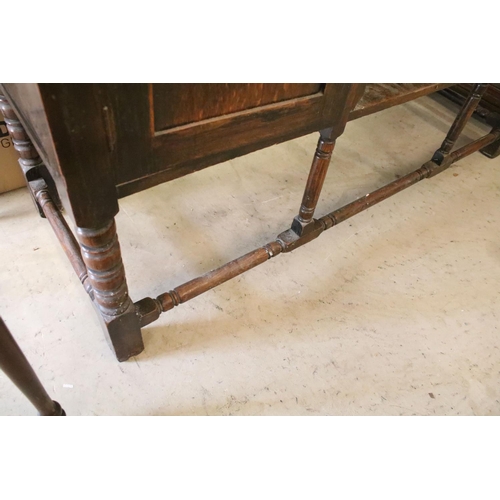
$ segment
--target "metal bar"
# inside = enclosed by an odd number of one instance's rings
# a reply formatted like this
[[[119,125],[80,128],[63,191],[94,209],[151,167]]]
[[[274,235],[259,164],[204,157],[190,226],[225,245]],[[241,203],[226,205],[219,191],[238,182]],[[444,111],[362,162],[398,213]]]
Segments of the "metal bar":
[[[30,364],[21,350],[2,319],[0,317],[0,367],[14,384],[17,386],[35,407],[41,416],[64,416],[65,412],[57,402],[51,399],[39,380]]]

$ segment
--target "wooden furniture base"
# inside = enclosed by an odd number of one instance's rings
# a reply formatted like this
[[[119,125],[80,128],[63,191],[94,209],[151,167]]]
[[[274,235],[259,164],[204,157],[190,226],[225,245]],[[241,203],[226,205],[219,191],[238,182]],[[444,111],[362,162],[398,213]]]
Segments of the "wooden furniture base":
[[[500,128],[495,125],[490,133],[454,151],[454,145],[487,88],[487,84],[475,84],[440,147],[429,161],[416,170],[316,220],[314,215],[335,143],[348,121],[443,88],[451,84],[393,84],[371,85],[345,84],[320,88],[312,84],[280,85],[270,89],[244,85],[246,103],[232,99],[232,89],[215,89],[223,97],[214,101],[212,109],[187,108],[188,118],[180,114],[182,109],[170,109],[165,96],[176,96],[180,103],[189,103],[207,89],[178,88],[150,86],[150,104],[163,103],[161,109],[148,119],[154,148],[161,148],[166,140],[172,169],[158,169],[147,178],[114,180],[106,176],[106,164],[101,163],[102,169],[93,170],[94,153],[72,136],[87,118],[77,98],[80,93],[91,107],[110,92],[108,88],[74,90],[51,86],[40,91],[51,134],[62,141],[45,142],[43,135],[38,149],[30,141],[30,136],[21,123],[35,127],[32,120],[19,118],[9,100],[0,96],[0,103],[14,136],[20,138],[19,149],[35,159],[37,171],[32,175],[27,170],[27,182],[38,209],[47,218],[102,321],[105,333],[119,361],[123,361],[144,350],[141,328],[153,322],[163,313],[255,267],[280,254],[292,251],[320,236],[323,232],[416,183],[444,171],[457,161],[479,150],[490,152],[491,157],[497,156],[500,148]],[[299,210],[290,227],[278,235],[276,239],[214,270],[153,298],[147,297],[134,303],[129,296],[114,219],[118,209],[116,193],[125,193],[187,173],[184,158],[175,148],[194,156],[193,170],[263,147],[276,140],[276,122],[284,127],[279,140],[310,133],[310,127],[320,126],[320,136]],[[92,138],[99,154],[112,159],[126,129],[116,124],[117,115],[125,111],[117,106],[112,117],[108,106],[104,106],[102,133],[85,131]],[[186,131],[217,142],[220,130],[229,130],[232,123],[236,129],[234,138],[238,146],[203,142],[204,156],[192,149]],[[58,199],[53,198],[54,186],[64,191],[60,198],[76,223],[76,239],[60,213]],[[43,150],[44,145],[48,148],[55,144],[59,169],[51,168],[56,180],[44,178],[45,162],[50,166],[51,153]],[[89,182],[82,171],[85,165],[96,178],[92,183],[92,190],[77,191],[78,182]],[[254,137],[240,137],[249,123],[254,123],[259,133]],[[115,102],[133,94],[132,89],[118,88]],[[30,95],[27,88],[7,88],[14,95]],[[51,116],[53,101],[62,100],[67,107],[57,107]],[[228,113],[219,118],[212,116],[222,105]],[[140,122],[144,108],[137,107],[133,114]],[[176,146],[167,135],[172,135],[181,145]],[[184,124],[189,117],[193,125]],[[305,117],[306,123],[299,120],[299,116]],[[65,157],[74,162],[65,164]]]
[[[490,84],[482,96],[481,102],[477,106],[474,111],[474,115],[486,123],[496,128],[500,128],[500,84]],[[461,84],[440,90],[440,93],[455,103],[462,105],[468,97],[473,87],[473,84]],[[481,153],[490,158],[495,158],[500,156],[500,140],[480,150]]]

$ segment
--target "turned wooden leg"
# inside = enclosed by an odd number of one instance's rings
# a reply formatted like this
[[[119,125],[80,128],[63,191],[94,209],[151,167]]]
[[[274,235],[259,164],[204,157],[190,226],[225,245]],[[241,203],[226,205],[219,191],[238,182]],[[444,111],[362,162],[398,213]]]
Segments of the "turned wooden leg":
[[[41,416],[66,416],[65,412],[58,403],[50,398],[34,371],[10,332],[0,317],[0,367],[11,380],[23,393],[35,407]]]
[[[58,207],[62,207],[54,183],[36,149],[19,119],[16,113],[6,98],[6,97],[0,94],[0,109],[3,115],[15,149],[19,155],[19,162],[27,183],[34,180],[42,178],[46,181],[49,190],[53,199]],[[45,217],[44,212],[33,197],[34,204],[38,209],[41,217]]]
[[[301,238],[317,232],[318,227],[313,217],[321,192],[330,162],[336,139],[343,133],[350,114],[363,94],[365,88],[365,84],[343,84],[339,94],[339,100],[337,104],[337,112],[334,118],[332,118],[332,127],[320,131],[320,136],[309,174],[299,213],[294,219],[292,223],[290,236],[296,235]]]
[[[100,228],[76,228],[77,235],[88,274],[88,278],[92,286],[94,294],[94,302],[102,319],[105,332],[118,360],[123,361],[143,351],[144,347],[140,327],[140,322],[134,305],[129,296],[114,218],[108,224]]]
[[[450,153],[468,121],[476,109],[482,97],[488,88],[488,84],[482,83],[474,85],[468,97],[463,104],[453,123],[448,132],[448,133],[441,146],[435,153],[432,159],[432,161],[440,165],[446,156]]]
[[[335,141],[332,137],[332,129],[328,129],[320,132],[320,136],[310,171],[299,212],[292,222],[292,230],[300,236],[306,234],[312,220],[324,182],[330,162],[333,150],[335,145]]]

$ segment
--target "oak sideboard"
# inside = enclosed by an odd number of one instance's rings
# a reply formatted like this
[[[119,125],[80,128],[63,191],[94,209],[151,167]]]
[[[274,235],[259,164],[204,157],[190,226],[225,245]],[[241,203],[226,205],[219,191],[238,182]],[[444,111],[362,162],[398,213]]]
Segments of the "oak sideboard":
[[[430,160],[411,173],[331,213],[315,218],[315,211],[336,141],[342,134],[347,122],[446,88],[453,84],[346,84],[302,83],[295,84],[0,84],[0,106],[20,159],[20,164],[37,210],[52,226],[86,292],[94,303],[111,346],[120,362],[144,350],[141,329],[157,319],[159,315],[282,253],[292,251],[316,238],[323,232],[371,206],[420,181],[438,174],[460,159],[479,150],[491,158],[500,155],[500,120],[493,116],[490,133],[454,151],[455,143],[489,84],[473,84],[448,133]],[[274,240],[220,267],[160,295],[133,301],[129,294],[114,218],[119,209],[119,198],[236,157],[314,132],[320,133],[301,203],[297,199],[297,214]],[[65,209],[75,226],[73,232],[60,212]]]

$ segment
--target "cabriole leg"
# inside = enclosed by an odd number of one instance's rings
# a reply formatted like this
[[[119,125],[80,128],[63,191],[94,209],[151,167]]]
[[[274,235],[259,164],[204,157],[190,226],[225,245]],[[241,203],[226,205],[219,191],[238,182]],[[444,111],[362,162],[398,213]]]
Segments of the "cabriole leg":
[[[88,278],[94,291],[94,302],[102,319],[105,332],[109,342],[119,361],[124,361],[143,351],[144,347],[140,327],[139,319],[134,305],[129,296],[119,243],[117,238],[115,221],[113,219],[102,228],[76,228],[77,235],[88,274]]]
[[[0,367],[10,379],[23,393],[35,407],[41,416],[66,416],[65,412],[58,403],[50,398],[27,359],[22,352],[14,338],[1,318],[0,319]]]

